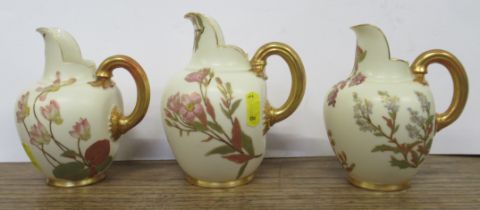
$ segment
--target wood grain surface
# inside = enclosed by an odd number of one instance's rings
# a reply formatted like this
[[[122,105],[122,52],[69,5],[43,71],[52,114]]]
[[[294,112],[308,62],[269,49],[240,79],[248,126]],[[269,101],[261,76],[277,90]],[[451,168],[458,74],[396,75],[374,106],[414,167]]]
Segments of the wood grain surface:
[[[183,173],[175,161],[129,161],[115,162],[109,171],[107,179],[97,185],[70,189],[55,188],[45,185],[44,177],[28,163],[0,163],[0,209],[172,209],[459,209],[480,209],[480,157],[456,156],[429,156],[412,183],[412,187],[404,191],[387,193],[368,191],[356,188],[346,182],[345,173],[336,160],[332,157],[292,158],[266,159],[259,169],[253,182],[245,186],[231,189],[207,189],[188,185],[183,178]]]

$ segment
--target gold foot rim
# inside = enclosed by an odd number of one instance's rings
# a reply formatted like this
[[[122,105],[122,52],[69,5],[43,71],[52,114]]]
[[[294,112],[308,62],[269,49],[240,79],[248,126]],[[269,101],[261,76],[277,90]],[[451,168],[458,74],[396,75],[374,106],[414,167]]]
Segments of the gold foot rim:
[[[386,192],[399,191],[407,189],[410,187],[410,183],[408,181],[406,182],[401,183],[397,184],[380,184],[369,182],[359,180],[349,176],[347,178],[350,183],[355,186],[359,188],[375,191],[381,191]]]
[[[240,179],[230,181],[222,182],[216,182],[201,180],[195,178],[188,175],[186,175],[186,181],[191,184],[197,186],[208,188],[231,188],[240,186],[248,184],[253,179],[254,175],[253,174],[248,176],[247,176]]]
[[[87,178],[82,180],[74,181],[62,179],[51,178],[47,178],[47,184],[51,186],[64,188],[68,188],[85,186],[94,184],[103,180],[107,176],[103,173],[99,173],[101,174],[98,174],[93,177]]]

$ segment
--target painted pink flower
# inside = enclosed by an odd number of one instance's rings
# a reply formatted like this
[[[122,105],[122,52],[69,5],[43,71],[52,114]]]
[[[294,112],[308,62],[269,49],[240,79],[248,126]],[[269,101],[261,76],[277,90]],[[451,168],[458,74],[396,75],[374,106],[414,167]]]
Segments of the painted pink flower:
[[[30,138],[31,143],[36,145],[45,144],[49,144],[51,140],[51,138],[50,134],[43,124],[42,124],[39,122],[38,122],[32,126],[30,130]]]
[[[85,141],[90,139],[91,135],[91,129],[88,120],[84,118],[80,118],[80,120],[73,126],[71,131],[69,131],[70,134],[73,138],[83,140]]]
[[[357,74],[350,79],[350,82],[348,86],[350,87],[354,86],[359,85],[365,81],[366,77],[366,76],[361,73],[359,73]]]
[[[18,100],[17,105],[16,118],[18,123],[22,122],[30,113],[30,109],[28,105],[29,92],[24,93],[26,94],[21,95],[20,99]]]
[[[201,83],[210,72],[210,70],[209,68],[205,68],[198,71],[188,74],[185,78],[186,81],[189,82],[197,82]]]
[[[175,113],[178,113],[182,105],[180,101],[180,93],[177,92],[176,94],[169,97],[167,103],[167,105],[168,109]]]
[[[61,87],[69,85],[74,83],[76,80],[75,78],[71,78],[67,80],[63,81],[61,81],[60,71],[57,71],[55,77],[56,75],[56,79],[52,82],[52,84],[45,87],[38,87],[35,91],[42,92],[39,96],[39,100],[43,102],[46,98],[49,92],[54,92],[58,91]]]
[[[44,118],[50,121],[56,122],[54,123],[58,125],[59,125],[64,122],[60,115],[60,108],[58,102],[55,100],[50,100],[50,103],[47,105],[43,107],[41,107],[41,112]]]
[[[205,126],[207,123],[207,118],[201,103],[202,101],[200,94],[194,92],[189,95],[184,93],[181,97],[181,102],[182,104],[179,110],[179,112],[184,120],[188,123],[192,123],[196,116]]]

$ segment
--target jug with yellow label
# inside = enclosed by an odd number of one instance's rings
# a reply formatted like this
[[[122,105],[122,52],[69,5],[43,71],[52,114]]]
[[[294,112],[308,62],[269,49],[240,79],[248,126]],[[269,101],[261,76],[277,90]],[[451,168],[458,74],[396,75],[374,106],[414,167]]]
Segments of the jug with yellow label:
[[[374,26],[365,24],[352,27],[357,35],[356,58],[352,72],[348,78],[337,83],[330,91],[325,101],[324,108],[325,122],[331,145],[339,161],[348,174],[348,180],[354,185],[359,187],[373,190],[390,191],[405,189],[428,155],[435,133],[449,125],[459,117],[466,103],[468,92],[468,83],[467,76],[462,65],[455,56],[445,50],[430,50],[417,57],[410,67],[406,61],[391,58],[387,41],[381,30]],[[427,67],[433,63],[437,63],[446,67],[452,77],[454,90],[452,103],[446,111],[440,114],[436,114],[432,94],[427,82],[424,77],[427,72]]]
[[[221,30],[215,20],[199,13],[190,13],[185,16],[192,21],[195,28],[195,34],[193,55],[186,69],[171,80],[164,92],[162,104],[162,110],[163,122],[169,143],[180,166],[185,172],[187,181],[195,185],[214,188],[222,188],[233,187],[245,184],[252,180],[254,173],[264,158],[266,142],[265,135],[269,128],[275,123],[287,118],[299,105],[303,96],[305,87],[305,75],[303,65],[297,53],[287,45],[280,43],[270,43],[261,47],[250,61],[247,56],[240,48],[225,44]],[[286,102],[278,108],[271,106],[266,98],[265,71],[266,59],[271,55],[279,55],[284,59],[290,68],[292,79],[292,89]]]

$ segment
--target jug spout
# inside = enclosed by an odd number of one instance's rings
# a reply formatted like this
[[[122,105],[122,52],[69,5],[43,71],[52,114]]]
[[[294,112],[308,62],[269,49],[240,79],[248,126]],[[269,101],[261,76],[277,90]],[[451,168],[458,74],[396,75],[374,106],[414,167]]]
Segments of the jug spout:
[[[187,67],[190,70],[196,70],[202,68],[216,68],[216,70],[249,70],[250,66],[248,58],[245,52],[241,49],[235,46],[225,45],[225,43],[221,29],[215,20],[199,13],[194,13],[192,12],[185,15],[185,18],[190,19],[194,26],[195,31],[193,53],[192,59]]]
[[[215,47],[224,44],[224,41],[222,32],[216,21],[207,17],[204,15],[197,13],[187,13],[184,17],[191,20],[194,26],[195,33],[194,42],[194,52],[200,47],[204,48]]]
[[[369,59],[382,61],[390,59],[390,55],[388,43],[386,38],[382,31],[378,27],[371,25],[365,24],[354,26],[351,28],[355,31],[357,38],[357,50],[360,53],[368,52],[368,59],[366,56],[362,59],[366,60]]]
[[[36,30],[43,36],[45,44],[45,64],[44,79],[54,78],[57,71],[64,71],[65,64],[75,64],[91,69],[95,69],[95,64],[91,61],[83,59],[81,55],[80,49],[77,43],[73,37],[67,32],[61,29],[57,28],[49,28],[41,27]]]
[[[373,78],[402,78],[409,77],[408,63],[402,60],[396,59],[392,59],[390,56],[390,49],[386,38],[383,32],[378,27],[367,24],[363,24],[361,25],[353,26],[351,29],[355,31],[357,38],[357,43],[355,63],[353,73],[361,72],[368,77]]]

